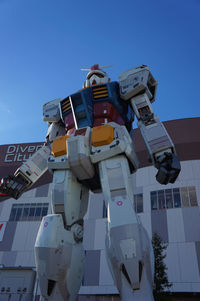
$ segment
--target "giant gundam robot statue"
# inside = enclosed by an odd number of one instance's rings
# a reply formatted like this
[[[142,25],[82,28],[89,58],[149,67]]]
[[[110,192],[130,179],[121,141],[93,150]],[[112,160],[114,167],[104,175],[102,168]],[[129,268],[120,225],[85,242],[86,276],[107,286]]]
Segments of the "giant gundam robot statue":
[[[40,149],[17,170],[14,175],[2,179],[0,189],[3,194],[18,199],[23,192],[32,185],[49,169],[53,174],[52,195],[52,213],[43,218],[37,237],[35,245],[35,259],[41,293],[45,300],[52,300],[53,293],[56,288],[64,300],[74,301],[81,285],[84,266],[83,234],[84,228],[83,218],[87,210],[89,191],[96,192],[102,191],[108,211],[108,220],[106,240],[106,250],[109,267],[123,301],[147,301],[154,300],[152,293],[154,264],[152,246],[146,231],[139,220],[134,210],[133,201],[134,194],[131,175],[137,171],[138,162],[130,132],[132,128],[132,124],[135,114],[138,120],[138,125],[147,147],[151,161],[158,170],[156,178],[160,184],[174,183],[180,171],[180,164],[177,157],[174,145],[159,118],[153,114],[152,103],[155,99],[157,83],[153,77],[148,66],[144,65],[131,69],[120,74],[118,82],[113,82],[102,69],[107,66],[93,65],[89,70],[82,89],[66,98],[51,101],[43,105],[43,118],[49,125],[44,146]]]

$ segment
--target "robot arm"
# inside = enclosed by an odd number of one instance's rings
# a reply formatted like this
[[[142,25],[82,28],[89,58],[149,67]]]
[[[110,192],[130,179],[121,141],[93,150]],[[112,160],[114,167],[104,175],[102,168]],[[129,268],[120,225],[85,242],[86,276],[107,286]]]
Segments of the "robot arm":
[[[43,107],[43,112],[44,120],[49,122],[49,126],[48,131],[46,137],[46,141],[42,148],[41,148],[30,158],[19,167],[14,174],[9,176],[2,179],[0,183],[0,196],[9,196],[18,199],[24,191],[35,183],[47,170],[47,160],[51,152],[51,144],[56,137],[65,134],[64,126],[60,120],[59,105],[61,99],[57,99],[47,103]]]
[[[50,149],[49,147],[44,145],[44,146],[37,151],[32,157],[25,162],[18,168],[14,174],[14,176],[12,175],[5,177],[1,180],[0,188],[0,192],[5,196],[9,196],[18,199],[24,191],[35,183],[44,173],[47,169],[47,160],[48,156],[50,153]]]
[[[180,172],[180,164],[176,154],[175,148],[173,143],[164,126],[160,121],[158,117],[154,115],[151,102],[152,103],[155,99],[157,84],[150,72],[148,67],[143,65],[143,66],[129,70],[121,74],[119,78],[120,90],[121,98],[130,102],[138,120],[138,125],[146,145],[149,152],[150,158],[154,165],[158,170],[156,177],[157,181],[162,184],[174,183]]]

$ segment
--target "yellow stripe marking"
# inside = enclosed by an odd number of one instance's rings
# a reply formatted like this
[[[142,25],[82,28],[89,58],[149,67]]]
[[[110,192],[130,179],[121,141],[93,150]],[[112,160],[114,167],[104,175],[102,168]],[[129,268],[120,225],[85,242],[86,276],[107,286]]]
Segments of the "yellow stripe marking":
[[[93,92],[94,95],[107,93],[108,94],[107,90],[105,90],[101,91]]]
[[[93,88],[94,93],[96,91],[105,90],[106,89],[107,91],[107,87],[105,86],[101,86],[103,87]]]
[[[98,95],[94,96],[95,100],[97,98],[107,97],[109,95],[107,94],[101,94],[103,95]]]

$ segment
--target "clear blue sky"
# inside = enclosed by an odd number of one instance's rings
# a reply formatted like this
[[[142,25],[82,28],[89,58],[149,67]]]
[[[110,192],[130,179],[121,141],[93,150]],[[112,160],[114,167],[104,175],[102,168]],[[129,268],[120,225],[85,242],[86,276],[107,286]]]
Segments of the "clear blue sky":
[[[113,80],[117,80],[120,73],[130,68],[143,64],[149,65],[154,76],[159,82],[157,97],[154,107],[155,114],[159,116],[162,121],[200,116],[200,98],[199,94],[200,68],[200,0],[108,0],[94,1],[84,0],[0,0],[0,144],[6,144],[43,141],[47,130],[47,124],[42,121],[42,104],[58,97],[65,97],[82,87],[86,73],[81,71],[80,68],[89,67],[96,63],[104,65],[112,63],[112,67],[106,70]]]

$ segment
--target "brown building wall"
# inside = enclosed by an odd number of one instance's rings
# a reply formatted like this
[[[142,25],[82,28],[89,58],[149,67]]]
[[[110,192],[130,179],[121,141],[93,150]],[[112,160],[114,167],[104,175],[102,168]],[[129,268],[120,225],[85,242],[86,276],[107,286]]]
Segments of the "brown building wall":
[[[200,118],[188,118],[186,119],[182,119],[163,122],[165,126],[175,145],[178,156],[180,161],[191,160],[195,160],[200,159]],[[36,143],[30,143],[7,145],[0,145],[0,179],[8,175],[9,174],[13,174],[17,168],[21,165],[24,159],[26,159],[36,151],[38,147],[42,146],[43,142]],[[133,131],[133,137],[139,161],[140,161],[140,167],[150,166],[152,164],[148,162],[149,156],[143,139],[138,128]],[[51,182],[52,177],[48,171],[41,178],[32,188],[46,184]]]

